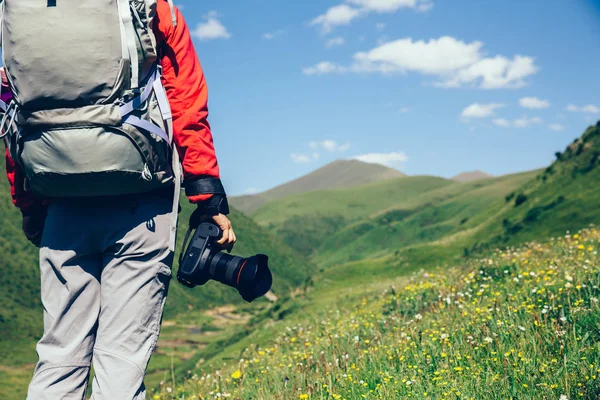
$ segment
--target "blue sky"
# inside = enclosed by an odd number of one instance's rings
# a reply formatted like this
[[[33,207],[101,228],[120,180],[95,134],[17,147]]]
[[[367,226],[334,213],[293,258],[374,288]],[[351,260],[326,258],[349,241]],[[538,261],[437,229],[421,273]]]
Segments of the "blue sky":
[[[194,36],[197,51],[203,65],[209,87],[210,119],[223,179],[230,195],[261,191],[307,173],[334,160],[355,158],[388,164],[411,175],[428,174],[449,177],[467,170],[479,169],[497,175],[543,167],[600,116],[600,2],[595,0],[315,0],[291,1],[271,0],[178,0]]]

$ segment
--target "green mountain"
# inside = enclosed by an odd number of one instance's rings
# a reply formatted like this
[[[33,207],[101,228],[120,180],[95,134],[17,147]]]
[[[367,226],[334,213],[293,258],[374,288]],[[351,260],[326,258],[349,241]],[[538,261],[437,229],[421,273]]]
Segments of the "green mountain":
[[[409,177],[342,189],[317,191],[291,196],[268,203],[255,211],[251,216],[261,224],[273,230],[289,245],[312,259],[322,267],[332,266],[347,262],[390,255],[409,253],[421,260],[429,245],[445,254],[466,254],[494,245],[512,244],[547,236],[557,235],[569,229],[578,229],[600,219],[600,198],[595,182],[600,182],[600,170],[597,166],[600,158],[599,125],[588,128],[583,136],[572,143],[564,153],[556,153],[557,159],[548,169],[472,181],[467,183],[431,177]]]
[[[393,206],[402,198],[408,198],[453,184],[442,178],[427,176],[417,176],[382,181],[360,186],[344,189],[316,191],[284,198],[270,203],[258,209],[252,216],[257,221],[275,231],[287,244],[308,256],[313,255],[321,249],[323,241],[340,232],[350,224],[366,218],[370,215]]]
[[[503,206],[505,195],[535,177],[536,172],[532,172],[468,183],[461,183],[437,177],[425,176],[408,177],[344,189],[311,192],[284,198],[270,203],[260,208],[252,215],[255,220],[275,231],[287,244],[308,256],[314,256],[317,261],[331,264],[371,257],[412,244],[435,240],[449,234],[462,227],[468,219],[486,209],[493,203],[497,206]]]
[[[600,197],[599,193],[600,173],[600,122],[596,125],[588,128],[583,135],[575,140],[562,152],[555,153],[556,160],[533,179],[505,196],[505,204],[501,212],[482,226],[475,241],[474,249],[496,245],[511,245],[538,238],[556,236],[568,230],[575,230],[600,221]]]
[[[230,203],[243,212],[249,213],[254,211],[269,202],[292,195],[318,190],[350,187],[405,176],[400,171],[380,165],[362,162],[355,160],[337,160],[309,174],[276,187],[260,194],[232,197]]]
[[[268,350],[273,337],[291,327],[327,325],[322,316],[323,309],[331,308],[336,316],[343,307],[351,309],[365,303],[365,296],[388,289],[391,284],[405,282],[410,271],[440,267],[434,274],[443,276],[448,267],[464,264],[466,255],[485,253],[490,249],[563,235],[566,230],[574,231],[600,221],[600,197],[597,185],[600,180],[600,128],[600,124],[590,128],[564,151],[556,154],[556,161],[546,169],[466,182],[427,176],[393,178],[343,187],[327,187],[283,196],[259,205],[249,218],[236,211],[232,216],[240,242],[235,252],[245,255],[260,251],[270,253],[278,281],[274,291],[280,298],[271,305],[264,300],[245,308],[233,290],[215,284],[191,291],[173,283],[159,347],[150,367],[149,387],[185,376],[188,370],[198,372],[222,367],[224,361],[232,360],[239,369],[239,359],[260,359]],[[0,308],[0,382],[0,399],[5,397],[1,387],[17,386],[15,375],[7,374],[6,367],[30,363],[34,358],[33,339],[40,331],[41,316],[34,251],[24,242],[19,227],[19,214],[10,204],[6,188],[0,195],[0,213],[4,218],[2,247],[6,254],[0,286],[0,299],[6,307]],[[184,222],[191,211],[187,205],[181,215]],[[420,297],[414,301],[425,306],[429,300]],[[205,311],[221,304],[235,304],[233,308],[220,307]],[[437,300],[439,293],[433,290],[431,299]],[[301,346],[315,345],[312,340]]]
[[[575,141],[547,169],[465,183],[429,177],[406,178],[346,189],[315,191],[278,200],[259,208],[254,215],[263,225],[270,228],[299,250],[307,251],[320,268],[310,285],[293,298],[276,304],[269,318],[253,334],[226,346],[192,371],[200,378],[165,383],[158,398],[170,398],[169,388],[177,388],[183,396],[203,396],[218,390],[238,397],[287,393],[304,393],[303,398],[336,394],[357,397],[372,390],[390,398],[400,393],[447,395],[447,386],[440,384],[439,377],[462,385],[459,391],[482,395],[463,371],[473,367],[472,358],[489,366],[478,370],[491,379],[497,372],[511,378],[494,384],[505,385],[500,397],[528,395],[541,388],[538,381],[556,382],[556,376],[571,380],[553,394],[597,398],[598,388],[593,378],[574,385],[582,376],[580,369],[597,365],[587,361],[598,352],[591,337],[598,322],[596,300],[598,230],[592,229],[564,237],[565,230],[574,231],[600,221],[600,198],[596,184],[600,181],[600,124]],[[521,368],[520,361],[540,358],[540,348],[548,366],[567,358],[567,364],[533,369],[531,374],[502,374],[502,368]],[[562,329],[572,333],[569,346],[558,346],[557,336]],[[433,358],[423,357],[421,347],[430,340]],[[519,248],[514,245],[535,239],[545,241],[553,237],[547,245],[529,243]],[[468,356],[459,360],[451,350],[460,345]],[[382,378],[381,366],[385,364],[390,378]],[[418,372],[409,366],[420,362],[424,365]],[[478,336],[468,330],[479,322]],[[218,370],[223,380],[208,379]],[[540,290],[541,275],[545,275],[546,285]],[[388,390],[392,382],[398,385],[396,391]],[[359,386],[356,373],[365,379]],[[412,348],[416,358],[407,359]],[[511,246],[510,252],[495,249]],[[348,362],[339,355],[350,354]],[[393,379],[404,375],[409,381]],[[303,358],[290,363],[300,353]]]
[[[493,176],[489,174],[482,171],[476,170],[477,171],[464,172],[453,177],[452,176],[452,180],[460,182],[470,182],[478,180],[487,179],[493,177]]]

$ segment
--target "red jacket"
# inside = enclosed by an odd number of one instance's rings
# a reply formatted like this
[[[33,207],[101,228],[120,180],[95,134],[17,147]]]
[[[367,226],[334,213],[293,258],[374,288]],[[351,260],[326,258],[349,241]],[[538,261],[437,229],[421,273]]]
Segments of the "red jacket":
[[[207,120],[208,112],[208,92],[202,68],[197,56],[187,24],[180,12],[176,8],[177,26],[173,26],[170,8],[166,0],[158,0],[154,29],[163,73],[163,83],[166,89],[173,115],[174,140],[182,161],[185,180],[188,182],[207,177],[219,178],[219,171],[210,126]],[[23,172],[6,151],[6,169],[14,204],[22,210],[39,207],[43,202],[31,193],[24,190],[25,177]],[[202,194],[187,195],[191,202],[195,203],[209,199],[212,195]]]

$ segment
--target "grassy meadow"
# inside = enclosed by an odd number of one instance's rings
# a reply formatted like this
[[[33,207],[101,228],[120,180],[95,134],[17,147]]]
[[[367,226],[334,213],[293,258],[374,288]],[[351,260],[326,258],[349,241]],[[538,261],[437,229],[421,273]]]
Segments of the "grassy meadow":
[[[275,337],[263,343],[250,345],[242,350],[238,357],[203,373],[190,372],[189,378],[183,383],[164,382],[154,399],[361,399],[429,398],[436,399],[590,399],[600,397],[600,313],[598,302],[600,279],[599,249],[600,231],[592,227],[575,234],[555,238],[545,243],[532,242],[522,247],[497,250],[483,258],[475,259],[460,267],[417,272],[379,293],[365,295],[358,301],[340,303],[326,311],[313,314],[303,322],[288,325]]]
[[[363,185],[299,193],[293,185],[284,187],[291,195],[263,202],[248,216],[234,209],[231,216],[239,240],[234,252],[245,257],[259,252],[269,254],[275,280],[272,296],[246,305],[235,290],[213,282],[192,291],[172,281],[160,338],[148,370],[146,384],[154,400],[215,399],[405,399],[600,399],[598,376],[600,364],[599,258],[600,231],[590,224],[600,223],[600,124],[588,129],[545,169],[464,183],[431,176],[388,178]],[[3,217],[1,248],[6,256],[0,282],[0,400],[23,400],[35,361],[35,343],[42,329],[36,252],[20,234],[20,213],[11,205],[6,186],[0,193],[0,213]],[[184,234],[191,206],[182,206],[180,234]],[[361,179],[353,163],[353,179]]]

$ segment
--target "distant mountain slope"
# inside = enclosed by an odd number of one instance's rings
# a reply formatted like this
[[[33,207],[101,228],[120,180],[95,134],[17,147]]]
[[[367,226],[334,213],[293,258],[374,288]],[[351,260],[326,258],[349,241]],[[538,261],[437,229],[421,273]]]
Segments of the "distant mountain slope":
[[[600,121],[597,125],[589,127],[583,135],[572,142],[565,151],[556,153],[556,160],[533,180],[506,195],[504,208],[496,217],[480,229],[473,249],[506,244],[514,244],[543,237],[559,235],[567,230],[576,230],[584,227],[591,223],[600,223]]]
[[[335,234],[346,226],[370,215],[386,209],[401,201],[408,201],[412,198],[437,189],[459,184],[442,178],[429,176],[414,176],[371,183],[371,184],[341,189],[314,191],[287,197],[269,203],[259,209],[252,214],[253,218],[261,224],[269,227],[280,235],[287,244],[306,255],[313,254],[319,247],[322,241]]]
[[[409,246],[438,241],[458,234],[467,232],[480,221],[485,221],[504,205],[506,194],[535,178],[537,171],[467,183],[456,183],[426,192],[406,199],[398,198],[393,206],[370,215],[336,232],[320,244],[315,260],[318,264],[330,266],[350,261],[380,256],[399,251]]]
[[[445,263],[470,253],[484,251],[497,246],[516,245],[543,237],[552,237],[600,223],[600,124],[589,128],[564,151],[556,153],[557,160],[545,169],[467,183],[459,183],[434,190],[400,201],[394,206],[345,226],[328,236],[313,253],[313,259],[321,268],[337,265],[344,262],[383,256],[404,260],[407,264],[427,265],[433,263]]]
[[[490,178],[494,177],[493,176],[489,174],[482,171],[476,170],[477,171],[464,172],[453,177],[452,180],[459,182],[469,182]]]
[[[350,187],[378,181],[402,177],[406,175],[396,170],[377,164],[366,163],[356,160],[337,160],[307,175],[286,183],[260,194],[232,197],[230,201],[232,205],[244,212],[251,213],[268,202],[292,195],[313,191]]]

